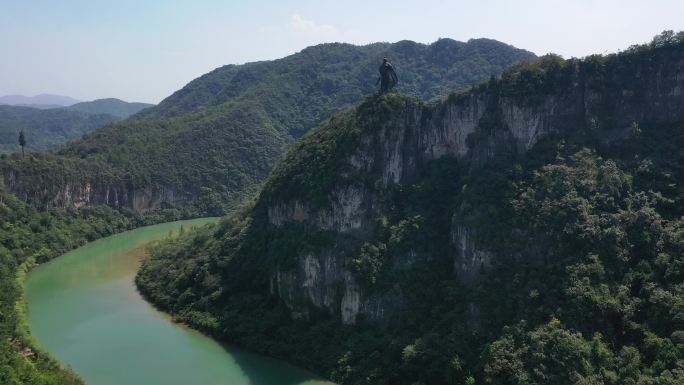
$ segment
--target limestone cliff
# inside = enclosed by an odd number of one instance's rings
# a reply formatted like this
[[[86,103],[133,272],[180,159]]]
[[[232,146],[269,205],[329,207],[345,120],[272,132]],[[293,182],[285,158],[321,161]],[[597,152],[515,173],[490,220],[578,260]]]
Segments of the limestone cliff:
[[[177,318],[226,341],[300,363],[341,384],[506,384],[512,381],[543,383],[660,383],[682,383],[680,343],[684,334],[682,296],[684,235],[684,155],[684,33],[665,32],[649,43],[619,54],[566,60],[553,56],[511,67],[501,77],[429,105],[401,94],[370,95],[354,108],[321,123],[293,145],[269,176],[258,195],[220,224],[159,245],[145,262],[136,280],[142,293]],[[636,369],[623,378],[626,365]]]
[[[5,169],[3,173],[3,180],[5,187],[23,201],[29,201],[41,207],[58,208],[79,208],[84,206],[101,205],[106,205],[117,208],[129,208],[142,211],[178,205],[186,201],[186,196],[166,187],[161,186],[157,187],[148,186],[144,187],[135,187],[130,184],[99,177],[71,175],[69,174],[57,176],[53,175],[44,176],[39,184],[32,183],[33,176],[26,176],[13,169]],[[40,185],[39,189],[34,187]]]
[[[330,134],[348,145],[328,144],[323,133],[310,135],[284,159],[267,184],[261,198],[268,220],[268,233],[277,234],[287,227],[325,233],[330,241],[314,249],[291,251],[290,263],[278,263],[270,272],[270,290],[291,309],[294,316],[307,318],[312,308],[324,309],[350,325],[360,318],[369,319],[383,318],[401,306],[405,294],[399,281],[379,288],[362,284],[354,266],[365,245],[376,241],[379,222],[393,210],[392,191],[421,183],[426,171],[438,161],[446,160],[471,173],[496,156],[521,156],[546,137],[563,137],[579,132],[596,140],[611,140],[628,136],[639,125],[662,124],[684,121],[684,56],[680,50],[668,57],[653,56],[647,60],[634,60],[628,55],[609,57],[611,72],[595,72],[592,59],[564,62],[549,56],[531,76],[523,66],[509,70],[503,77],[433,105],[394,95],[371,97],[347,118],[339,116],[319,129],[339,132]],[[455,206],[449,214],[451,225],[447,255],[430,255],[411,248],[384,255],[385,271],[409,270],[416,261],[444,258],[451,259],[454,277],[468,286],[478,279],[479,271],[487,269],[496,254],[480,247],[460,208]],[[315,154],[325,150],[334,151],[333,160]],[[307,185],[306,178],[318,178],[320,185]]]

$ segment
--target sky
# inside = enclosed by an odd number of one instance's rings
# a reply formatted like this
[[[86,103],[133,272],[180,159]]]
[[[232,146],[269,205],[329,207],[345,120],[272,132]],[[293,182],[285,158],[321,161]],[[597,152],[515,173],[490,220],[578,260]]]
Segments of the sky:
[[[465,41],[471,38],[492,38],[539,54],[556,53],[566,57],[582,57],[590,54],[616,52],[633,44],[646,42],[662,30],[684,30],[684,0],[450,0],[336,0],[295,1],[257,0],[245,1],[223,0],[0,0],[0,95],[14,94],[33,95],[43,93],[67,95],[81,100],[114,97],[129,101],[157,103],[195,78],[223,65],[280,58],[297,52],[308,46],[326,42],[343,42],[362,44],[380,41],[393,42],[406,39],[428,44],[442,37]]]

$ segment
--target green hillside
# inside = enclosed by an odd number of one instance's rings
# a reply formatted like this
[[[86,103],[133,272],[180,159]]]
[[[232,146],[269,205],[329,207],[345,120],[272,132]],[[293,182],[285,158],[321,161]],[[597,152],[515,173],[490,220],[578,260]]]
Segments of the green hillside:
[[[299,363],[341,384],[482,384],[510,385],[645,384],[684,384],[684,198],[683,180],[684,111],[681,96],[684,62],[684,34],[663,33],[649,44],[611,55],[565,60],[555,56],[511,67],[500,77],[432,104],[398,93],[372,97],[312,129],[284,155],[253,200],[218,225],[157,245],[136,279],[142,293],[176,318],[227,342]]]
[[[0,152],[18,151],[20,148],[18,142],[19,131],[24,130],[27,140],[26,149],[30,151],[40,151],[56,147],[109,123],[119,120],[116,116],[104,114],[94,114],[61,108],[39,109],[27,107],[0,105]]]
[[[27,151],[42,151],[57,147],[105,125],[126,118],[154,105],[143,103],[130,103],[111,98],[78,103],[68,107],[48,108],[34,108],[26,106],[18,106],[0,105],[0,152],[11,152],[19,150],[18,138],[20,130],[24,130],[27,138]]]
[[[443,38],[429,46],[408,41],[357,46],[346,44],[325,44],[309,48],[283,59],[221,67],[193,81],[155,107],[146,109],[127,121],[106,126],[58,150],[60,156],[82,159],[96,165],[100,172],[84,180],[80,171],[59,169],[64,181],[73,185],[87,182],[94,187],[93,197],[114,196],[97,189],[104,188],[121,196],[133,196],[144,191],[155,204],[135,206],[133,198],[121,204],[143,209],[191,204],[200,213],[216,214],[224,212],[252,192],[291,142],[322,120],[358,101],[363,96],[374,92],[378,66],[385,55],[394,63],[400,78],[399,90],[427,99],[446,94],[450,90],[468,87],[499,73],[510,64],[534,57],[530,53],[493,40],[479,39],[464,43]],[[22,170],[35,166],[35,162],[52,162],[39,156],[31,159],[31,166],[17,157],[0,164],[6,179],[12,174],[12,191],[46,204],[54,200],[54,196],[43,193],[61,186],[45,186],[33,175]]]
[[[67,107],[67,109],[71,110],[84,112],[92,114],[106,114],[116,116],[117,118],[124,119],[154,105],[146,103],[135,103],[127,102],[114,98],[108,98],[104,99],[99,99],[88,102],[81,102]]]
[[[0,291],[0,384],[81,384],[81,380],[34,346],[21,315],[21,276],[32,261],[44,262],[85,242],[141,225],[184,218],[210,212],[221,212],[252,190],[292,140],[321,119],[352,103],[364,94],[373,92],[377,64],[384,54],[394,59],[401,76],[408,76],[401,86],[432,98],[448,90],[433,71],[445,77],[448,67],[450,87],[464,87],[498,73],[509,64],[534,55],[497,42],[481,40],[464,43],[445,40],[428,46],[407,42],[359,47],[348,45],[323,45],[279,61],[224,67],[204,76],[166,100],[161,106],[149,109],[126,121],[107,126],[56,152],[2,155],[0,165],[5,183],[0,182]],[[76,190],[96,198],[101,187],[146,188],[160,185],[170,186],[195,195],[193,205],[141,214],[125,207],[115,210],[92,201],[92,205],[75,209],[69,204],[50,204],[53,196],[71,196]],[[39,127],[65,127],[64,132],[77,127],[80,118],[93,118],[92,112],[110,112],[99,102],[76,105],[74,109],[44,110],[49,123]],[[8,107],[7,127],[26,129],[29,150],[40,141],[47,141],[41,149],[49,147],[49,135],[42,131],[35,137],[27,122],[40,121],[33,109]],[[407,47],[418,49],[423,55],[401,64],[400,52]],[[409,81],[411,73],[427,76],[433,89],[423,88],[422,81]],[[13,151],[18,131],[8,133],[8,148]],[[334,78],[343,83],[336,85],[327,80],[315,81],[317,76]],[[34,351],[34,356],[22,357],[20,351]],[[351,81],[347,79],[354,70],[360,78]],[[356,68],[361,58],[368,71]],[[452,55],[453,63],[443,58],[441,54]],[[80,195],[79,205],[88,199]]]
[[[232,101],[260,103],[278,127],[296,138],[315,124],[377,90],[378,67],[385,56],[392,62],[399,76],[398,90],[427,100],[446,95],[454,90],[468,87],[500,73],[511,64],[521,60],[535,58],[531,53],[491,39],[472,39],[465,43],[449,39],[441,39],[429,45],[406,41],[394,43],[378,43],[362,46],[339,43],[317,45],[282,59],[221,67],[193,81],[161,102],[157,107],[143,112],[140,117],[172,117],[225,104]]]

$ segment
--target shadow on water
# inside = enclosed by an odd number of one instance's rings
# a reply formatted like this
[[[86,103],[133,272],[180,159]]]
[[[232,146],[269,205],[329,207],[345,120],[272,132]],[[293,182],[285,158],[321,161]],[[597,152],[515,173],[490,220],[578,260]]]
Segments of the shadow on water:
[[[250,385],[333,385],[335,384],[322,378],[311,372],[293,366],[285,361],[249,352],[239,348],[224,345],[223,347],[233,358],[236,364],[243,372],[248,379]]]

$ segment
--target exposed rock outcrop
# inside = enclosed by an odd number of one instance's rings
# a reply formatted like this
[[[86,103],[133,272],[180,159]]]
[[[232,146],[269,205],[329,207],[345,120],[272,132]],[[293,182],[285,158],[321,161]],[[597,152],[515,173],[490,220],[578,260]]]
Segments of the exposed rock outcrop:
[[[25,201],[30,201],[42,207],[73,208],[95,205],[106,205],[117,208],[130,208],[142,211],[178,205],[183,203],[187,197],[170,188],[160,187],[134,188],[122,183],[115,183],[99,181],[91,181],[79,178],[71,180],[62,180],[53,183],[47,182],[42,183],[43,189],[36,189],[25,184],[22,176],[15,171],[10,170],[3,173],[3,180],[5,187],[19,198]]]
[[[484,162],[499,154],[520,154],[529,151],[546,135],[583,130],[596,138],[608,140],[628,136],[636,123],[658,124],[684,121],[684,59],[680,55],[671,61],[655,60],[648,65],[626,64],[620,76],[634,78],[619,89],[596,85],[617,74],[594,74],[581,62],[568,63],[567,83],[548,90],[540,90],[524,98],[503,89],[495,82],[436,104],[427,106],[407,99],[387,117],[362,129],[355,147],[336,156],[341,157],[340,178],[328,191],[324,203],[317,203],[279,197],[276,192],[268,203],[268,220],[271,227],[282,228],[294,223],[320,230],[331,231],[355,246],[342,248],[337,244],[297,255],[293,266],[278,266],[272,274],[273,292],[299,317],[306,317],[311,306],[328,310],[344,323],[353,324],[361,317],[373,319],[385,316],[402,303],[402,291],[395,287],[379,290],[366,290],[354,274],[349,250],[358,250],[363,243],[371,239],[378,222],[388,208],[384,204],[391,186],[408,186],[421,179],[420,169],[431,161],[449,158],[474,170]],[[452,214],[450,258],[453,262],[453,276],[467,286],[476,282],[481,271],[488,269],[496,254],[478,246],[473,233],[456,209]],[[390,269],[403,269],[411,263],[412,258],[392,258]],[[418,255],[412,259],[431,258],[436,256]],[[366,182],[362,183],[353,175],[361,175]]]

